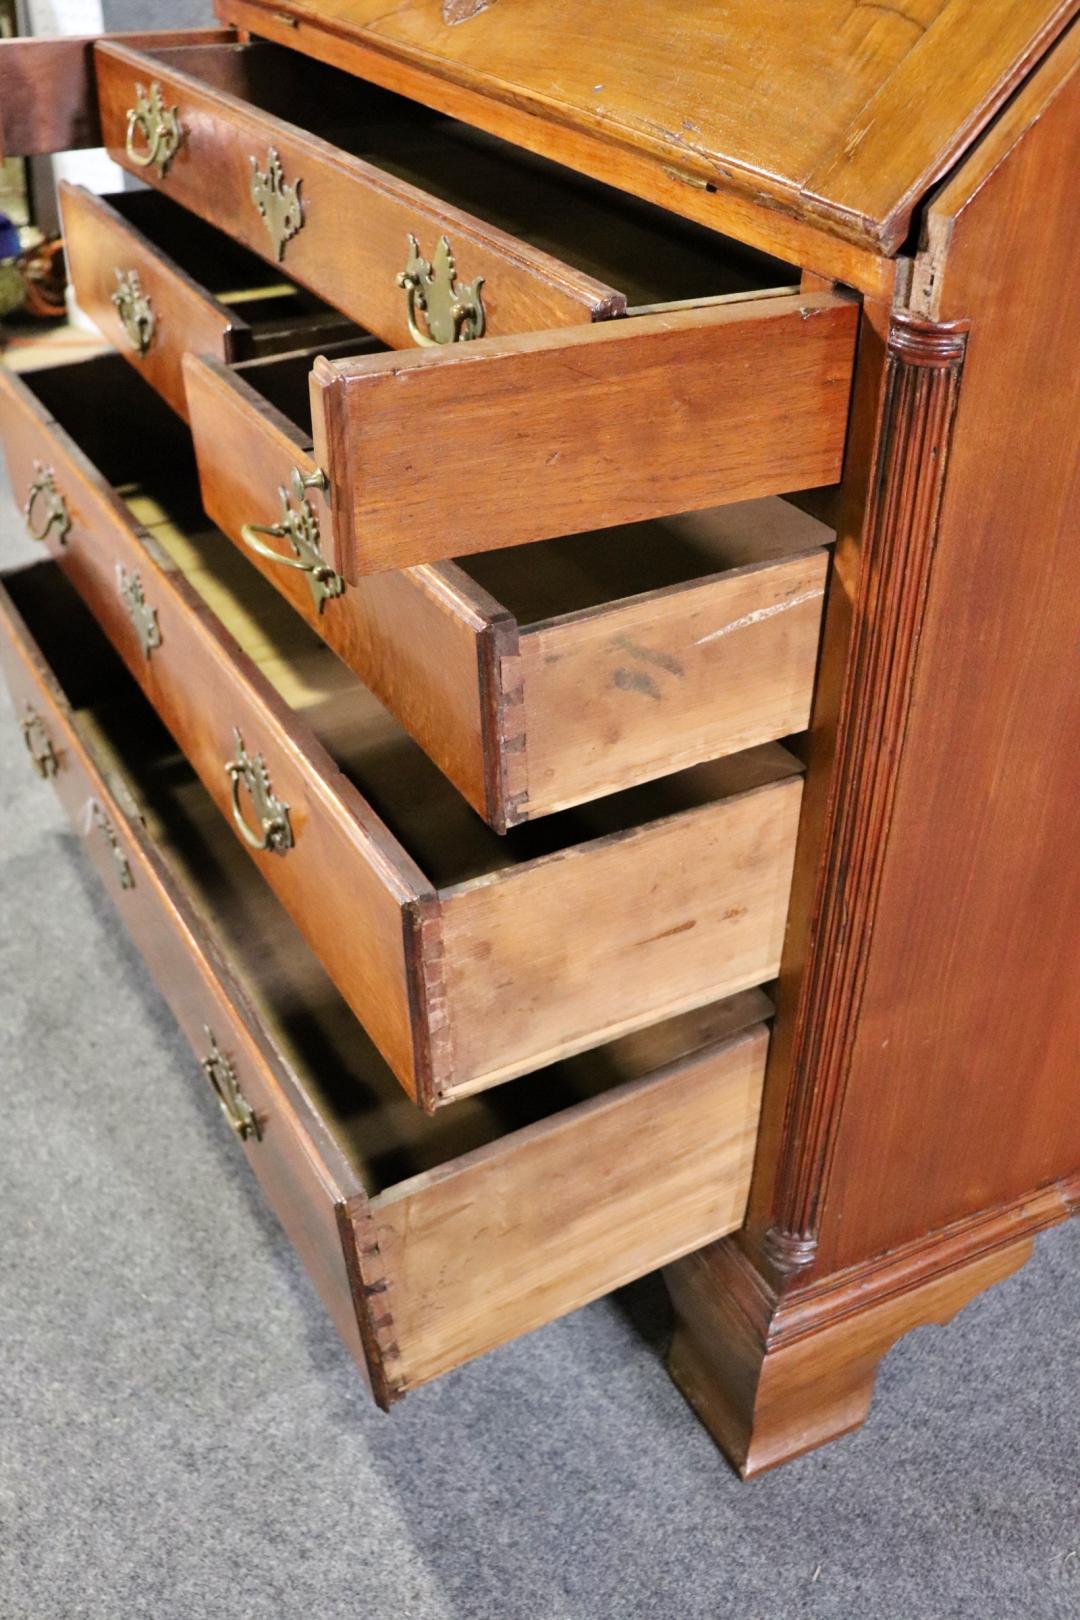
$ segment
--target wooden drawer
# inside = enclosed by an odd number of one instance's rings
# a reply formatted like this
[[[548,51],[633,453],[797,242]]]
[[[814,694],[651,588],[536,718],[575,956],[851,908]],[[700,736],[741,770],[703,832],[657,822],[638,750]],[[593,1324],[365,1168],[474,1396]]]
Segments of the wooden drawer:
[[[834,483],[841,476],[858,309],[848,297],[830,292],[741,298],[592,325],[405,352],[365,353],[354,359],[318,358],[311,374],[314,457],[328,483],[327,559],[349,582],[370,573]]]
[[[232,839],[214,807],[55,564],[44,563],[9,577],[0,595],[0,656],[29,748],[54,786],[219,1096],[253,1170],[356,1360],[384,1405],[433,1377],[739,1226],[745,1208],[759,1112],[768,1001],[755,991],[549,1070],[539,1087],[521,1081],[428,1120],[409,1104],[294,928]]]
[[[120,362],[111,371],[70,367],[4,383],[10,466],[15,489],[25,489],[47,466],[66,503],[67,524],[46,525],[46,496],[31,504],[31,518],[157,708],[220,808],[250,845],[253,795],[262,788],[280,802],[271,847],[250,852],[407,1090],[430,1108],[629,1031],[769,980],[776,973],[784,929],[801,790],[796,763],[778,744],[765,746],[498,836],[483,826],[426,757],[303,622],[192,505],[194,484],[179,424]],[[92,405],[106,387],[115,405],[106,424]],[[138,437],[116,425],[138,420]],[[123,402],[124,382],[141,397]]]
[[[115,159],[274,262],[392,345],[567,326],[621,314],[630,303],[712,295],[795,280],[789,268],[668,216],[402,98],[268,43],[141,51],[105,44],[96,54],[104,140]],[[156,147],[165,161],[153,163],[142,125],[130,123],[141,92],[175,119],[173,134]],[[434,283],[399,286],[418,253],[426,262]],[[445,236],[453,266],[439,263],[437,249]],[[456,321],[449,312],[456,297],[471,312]]]
[[[307,292],[298,289],[255,256],[152,190],[125,192],[106,199],[64,181],[59,188],[67,265],[77,301],[111,343],[183,417],[187,412],[181,363],[185,349],[230,361],[359,335],[358,328]]]
[[[154,48],[186,43],[226,43],[236,37],[230,29],[196,29],[55,38],[21,38],[0,40],[0,157],[43,155],[102,144],[93,56],[94,46],[103,38],[137,48]]]
[[[321,554],[309,523],[304,546],[265,532],[298,511],[296,498],[282,506],[296,473],[314,475],[305,357],[293,355],[229,368],[200,358],[187,363],[187,392],[205,510],[235,542],[269,546],[294,564],[278,564],[249,549],[256,567],[392,711],[479,812],[498,830],[672,771],[802,730],[809,721],[830,531],[783,500],[771,498],[638,525],[625,534],[596,533],[362,578],[332,597],[311,577]],[[295,567],[303,550],[310,571]]]

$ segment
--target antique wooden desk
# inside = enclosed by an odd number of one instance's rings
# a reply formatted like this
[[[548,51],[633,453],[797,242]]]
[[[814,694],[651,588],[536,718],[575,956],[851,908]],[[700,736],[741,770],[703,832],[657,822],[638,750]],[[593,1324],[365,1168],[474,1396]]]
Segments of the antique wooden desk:
[[[0,132],[12,154],[101,144],[149,187],[104,200],[65,186],[61,205],[74,290],[118,352],[2,382],[0,429],[42,562],[6,580],[2,654],[31,763],[59,792],[187,1033],[254,1170],[381,1403],[643,1272],[663,1266],[676,1313],[672,1374],[737,1468],[750,1475],[853,1428],[865,1417],[878,1359],[910,1327],[941,1320],[1027,1259],[1037,1232],[1070,1215],[1080,1191],[1080,755],[1076,183],[1080,90],[1075,6],[1051,0],[572,5],[566,0],[218,0],[220,31],[0,44]]]

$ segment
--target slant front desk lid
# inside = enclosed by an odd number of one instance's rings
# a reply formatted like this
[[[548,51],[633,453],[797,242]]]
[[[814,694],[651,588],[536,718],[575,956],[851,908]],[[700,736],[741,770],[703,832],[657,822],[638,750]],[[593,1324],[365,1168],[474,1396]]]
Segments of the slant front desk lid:
[[[903,243],[919,196],[954,162],[1078,10],[1074,0],[650,0],[350,0],[215,0],[221,19],[295,47],[670,208],[762,244],[772,217],[772,250],[781,250],[793,224],[845,242],[864,255],[892,254]],[[808,262],[797,230],[788,240],[789,256]]]

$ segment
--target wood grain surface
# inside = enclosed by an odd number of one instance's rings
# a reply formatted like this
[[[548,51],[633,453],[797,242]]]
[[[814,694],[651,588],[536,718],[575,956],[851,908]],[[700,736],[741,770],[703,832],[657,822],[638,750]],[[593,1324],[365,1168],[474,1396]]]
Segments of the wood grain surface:
[[[834,293],[743,300],[567,330],[336,362],[318,360],[312,374],[312,413],[316,458],[330,478],[335,514],[335,566],[348,580],[372,572],[834,482],[841,472],[858,312],[854,302]],[[467,447],[467,482],[456,475]]]
[[[699,7],[639,0],[614,8],[582,7],[569,0],[516,0],[515,5],[421,0],[388,9],[378,0],[216,0],[218,15],[440,107],[452,105],[470,120],[619,184],[628,180],[625,154],[648,157],[652,171],[682,176],[684,192],[702,199],[716,227],[753,240],[738,204],[764,204],[776,216],[823,227],[855,244],[890,254],[904,241],[916,198],[954,162],[1076,10],[1072,0],[913,0],[902,8],[841,0],[806,0],[763,8],[753,0]],[[629,190],[647,186],[648,168],[639,166]],[[796,262],[829,269],[798,252]]]

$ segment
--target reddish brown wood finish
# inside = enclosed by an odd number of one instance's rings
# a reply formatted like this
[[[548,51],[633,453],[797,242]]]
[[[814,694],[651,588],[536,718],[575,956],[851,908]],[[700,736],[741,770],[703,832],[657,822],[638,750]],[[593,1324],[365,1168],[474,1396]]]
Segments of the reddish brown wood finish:
[[[863,398],[864,421],[878,424],[862,540],[838,552],[843,581],[825,668],[847,647],[835,741],[811,757],[808,816],[825,803],[816,897],[791,938],[749,1222],[744,1233],[669,1274],[680,1319],[672,1370],[739,1469],[753,1473],[854,1427],[865,1416],[876,1362],[900,1331],[951,1310],[1024,1260],[1035,1232],[1075,1211],[1080,1190],[1076,1052],[1080,1051],[1080,886],[1074,854],[1080,702],[1071,670],[1080,636],[1075,378],[1080,370],[1080,280],[1067,219],[1080,121],[1080,38],[1064,42],[927,212],[928,250],[916,268],[913,312],[893,319],[879,397]],[[848,589],[855,595],[849,636],[841,607]]]
[[[249,330],[242,318],[224,307],[168,260],[103,201],[84,188],[61,181],[59,192],[68,269],[79,305],[112,344],[185,419],[187,415],[181,363],[184,352],[209,353],[231,361],[244,351]],[[142,296],[148,299],[154,320],[153,334],[145,348],[134,347],[114,301],[119,275],[135,272]]]
[[[742,299],[577,328],[339,362],[317,361],[312,374],[312,412],[316,457],[329,477],[334,511],[332,562],[348,581],[375,572],[834,482],[841,472],[858,313],[853,301],[833,292]]]
[[[94,36],[0,40],[0,157],[41,155],[100,145],[102,140],[93,63]],[[236,37],[230,28],[106,35],[115,42],[148,49],[187,43],[226,43]]]
[[[285,243],[280,258],[285,271],[393,346],[411,346],[406,297],[397,280],[408,260],[410,233],[430,260],[443,233],[451,240],[459,280],[468,284],[481,276],[488,329],[495,334],[576,324],[623,313],[625,296],[549,255],[291,123],[244,101],[244,50],[146,54],[102,44],[96,54],[103,141],[114,159],[272,262],[276,256],[264,221],[251,197],[252,161],[265,171],[271,146],[278,155],[286,183],[300,181],[303,224]],[[133,165],[126,151],[127,116],[138,83],[158,82],[169,105],[177,107],[184,138],[165,175]],[[308,114],[317,130],[321,108],[312,105]]]
[[[802,0],[794,7],[761,6],[758,0],[729,0],[723,7],[626,0],[619,6],[583,8],[573,0],[517,0],[513,5],[414,0],[388,8],[379,0],[315,0],[278,5],[275,0],[217,0],[218,15],[433,104],[603,178],[881,297],[892,266],[880,256],[902,245],[918,197],[960,154],[1074,12],[1073,1],[913,0],[901,7],[856,0]]]

